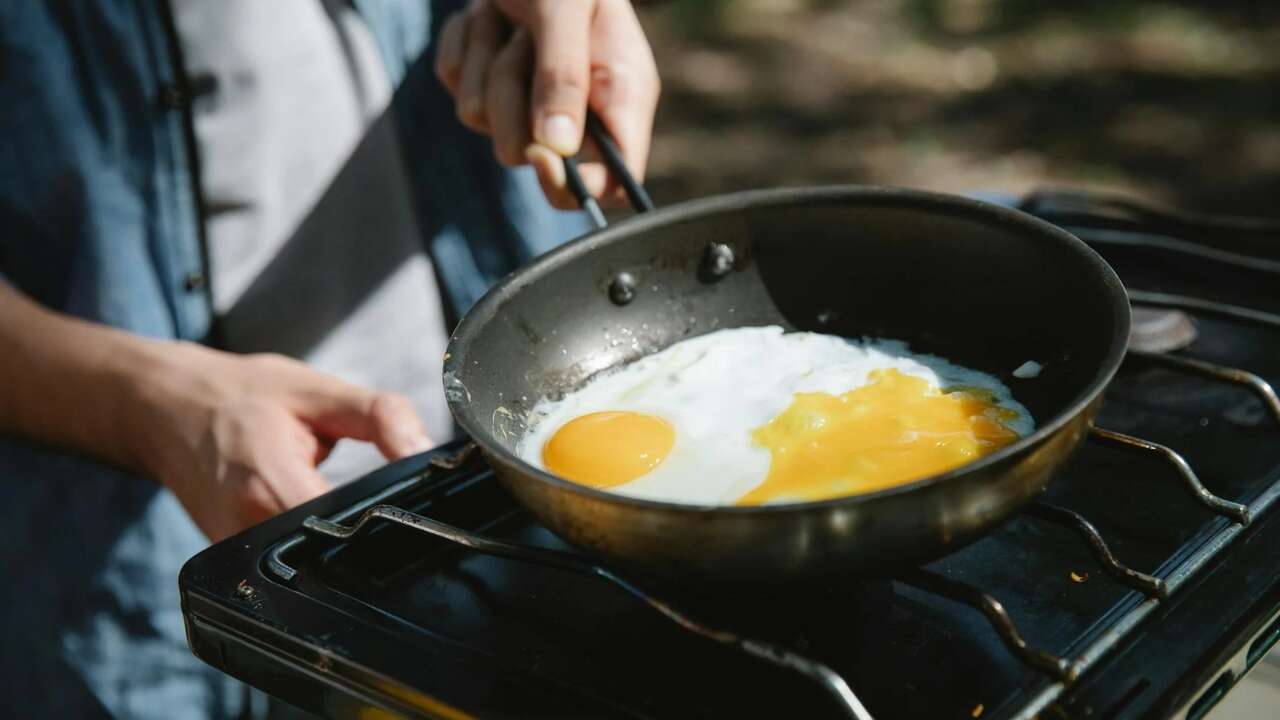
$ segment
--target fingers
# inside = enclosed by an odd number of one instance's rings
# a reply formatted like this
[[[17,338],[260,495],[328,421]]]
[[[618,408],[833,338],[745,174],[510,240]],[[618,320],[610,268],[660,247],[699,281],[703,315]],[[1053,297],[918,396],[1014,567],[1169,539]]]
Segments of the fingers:
[[[436,72],[455,95],[459,117],[469,128],[492,135],[497,160],[508,166],[531,163],[551,204],[564,210],[578,207],[565,185],[563,169],[556,156],[571,156],[582,150],[586,111],[590,104],[616,141],[631,174],[643,180],[660,85],[652,54],[629,0],[475,0],[467,12],[448,19],[439,41]],[[583,162],[581,169],[587,188],[604,204],[621,204],[624,197],[619,182],[598,165]],[[503,42],[508,21],[519,29]],[[593,147],[588,144],[583,155],[589,160]]]
[[[282,450],[277,448],[260,454],[258,477],[249,481],[261,480],[269,489],[275,500],[275,507],[270,509],[272,514],[297,506],[329,491],[329,484],[310,461],[311,458],[302,453]]]
[[[540,185],[551,206],[561,209],[579,209],[579,203],[567,186],[562,157],[543,146],[538,144],[531,144],[526,150],[525,158],[534,168]],[[603,196],[609,183],[609,174],[607,168],[601,163],[579,163],[578,169],[588,192],[597,197]]]
[[[388,459],[395,459],[427,450],[433,446],[422,422],[409,399],[396,394],[375,391],[314,370],[293,360],[271,356],[259,356],[252,359],[265,372],[274,373],[273,391],[281,394],[278,401],[290,409],[314,434],[321,445],[345,438],[374,442]],[[324,451],[319,447],[312,446],[307,451],[316,457]]]
[[[304,458],[297,458],[297,461],[279,468],[273,485],[280,500],[286,509],[295,507],[327,492],[330,488],[327,480]]]
[[[530,33],[525,28],[519,28],[491,64],[486,87],[485,106],[488,112],[488,126],[493,139],[495,154],[501,164],[509,166],[525,164],[525,148],[532,142],[528,122],[528,85],[531,68],[532,44]]]
[[[315,442],[312,454],[312,464],[316,466],[320,465],[332,452],[336,444],[336,440],[329,438],[317,438],[313,435]]]
[[[161,477],[197,524],[210,538],[219,539],[326,492],[330,486],[316,468],[340,437],[372,442],[391,460],[430,449],[431,443],[412,403],[402,396],[370,390],[316,371],[295,360],[279,355],[267,354],[239,357],[207,351],[201,370],[194,376],[211,383],[202,396],[174,404],[172,422],[178,425],[179,461]]]
[[[390,461],[426,451],[432,446],[424,426],[411,402],[405,397],[389,393],[379,393],[374,399],[368,410],[368,416],[371,432],[368,439],[376,444],[382,455]]]
[[[247,472],[230,499],[233,504],[230,514],[210,518],[210,523],[202,523],[202,528],[215,542],[287,510],[298,506],[327,492],[331,488],[323,476],[302,457],[294,456],[294,461],[281,462],[282,455],[280,447],[275,452],[266,454],[255,463],[261,467],[255,471]]]
[[[311,396],[300,409],[300,413],[319,435],[332,439],[349,438],[374,443],[389,461],[426,451],[432,446],[422,421],[408,399],[397,394],[376,392],[348,386],[323,396]]]
[[[466,12],[456,12],[449,17],[442,27],[437,43],[435,70],[437,76],[450,93],[456,96],[461,78],[461,74],[466,47],[466,41],[470,23],[470,15]]]
[[[502,18],[488,0],[476,0],[468,11],[471,17],[467,36],[465,56],[458,85],[455,93],[458,118],[468,127],[479,132],[489,132],[488,113],[485,106],[486,94],[486,84],[491,64],[498,53],[503,41],[504,26]]]
[[[583,0],[568,2],[538,2],[532,10],[529,27],[535,49],[531,110],[532,135],[537,142],[564,156],[574,155],[581,145],[590,79],[590,32],[594,3]]]
[[[660,82],[652,55],[642,29],[630,3],[625,0],[601,0],[594,24],[592,41],[610,50],[592,66],[590,86],[590,104],[616,141],[628,168],[638,180],[642,180],[646,169],[653,123],[660,91]],[[616,189],[615,178],[610,184],[609,191]]]
[[[319,442],[312,432],[278,401],[256,398],[218,407],[214,412],[206,445],[211,451],[203,482],[184,482],[170,485],[199,526],[211,539],[218,540],[320,495],[329,489],[328,483],[316,470],[312,460]]]

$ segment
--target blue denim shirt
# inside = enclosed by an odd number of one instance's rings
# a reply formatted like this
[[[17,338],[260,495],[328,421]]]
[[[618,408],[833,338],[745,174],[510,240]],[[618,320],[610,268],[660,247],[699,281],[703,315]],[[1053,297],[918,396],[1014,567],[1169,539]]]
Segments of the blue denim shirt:
[[[0,4],[0,277],[50,308],[153,337],[212,341],[210,303],[205,286],[201,213],[179,55],[163,0],[13,0]],[[206,543],[170,494],[155,484],[85,458],[0,436],[0,560],[8,585],[0,598],[0,707],[23,716],[178,718],[238,716],[245,708],[242,688],[192,657],[185,643],[176,587],[177,570]],[[377,40],[396,90],[392,108],[407,154],[420,220],[448,305],[456,314],[470,305],[495,278],[587,227],[579,214],[556,213],[547,207],[528,172],[505,171],[492,162],[487,142],[457,124],[450,100],[431,74],[430,41],[446,9],[428,0],[354,0]]]

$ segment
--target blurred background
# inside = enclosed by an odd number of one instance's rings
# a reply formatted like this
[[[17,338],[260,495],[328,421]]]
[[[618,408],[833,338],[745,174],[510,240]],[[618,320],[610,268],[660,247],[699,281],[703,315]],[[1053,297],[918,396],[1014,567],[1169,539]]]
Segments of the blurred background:
[[[659,205],[744,188],[823,183],[891,184],[947,191],[1000,190],[1019,192],[1046,186],[1112,191],[1196,210],[1261,215],[1280,215],[1280,3],[1273,0],[1221,0],[1217,2],[1120,2],[1101,0],[1054,3],[1041,0],[671,0],[641,10],[664,81],[649,177],[651,191]]]

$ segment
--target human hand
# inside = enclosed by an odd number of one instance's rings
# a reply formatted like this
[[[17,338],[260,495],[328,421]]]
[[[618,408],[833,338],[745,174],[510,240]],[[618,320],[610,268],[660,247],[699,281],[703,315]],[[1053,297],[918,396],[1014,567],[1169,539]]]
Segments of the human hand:
[[[436,73],[455,99],[458,116],[467,127],[493,137],[496,158],[506,166],[533,164],[545,195],[555,208],[574,209],[577,203],[566,185],[562,157],[576,154],[582,144],[587,107],[593,109],[616,140],[629,170],[638,180],[644,177],[660,84],[654,60],[641,27],[628,0],[473,0],[469,7],[447,19],[438,42]],[[604,203],[618,204],[625,194],[601,162],[584,162],[579,167],[588,190]],[[583,156],[595,157],[594,148],[588,146]]]
[[[374,442],[389,461],[427,450],[431,444],[411,403],[401,396],[358,387],[314,370],[297,361],[277,355],[233,355],[186,343],[165,343],[136,385],[136,400],[127,419],[137,428],[134,454],[142,466],[173,492],[199,528],[214,542],[326,492],[330,486],[316,468],[340,437]]]

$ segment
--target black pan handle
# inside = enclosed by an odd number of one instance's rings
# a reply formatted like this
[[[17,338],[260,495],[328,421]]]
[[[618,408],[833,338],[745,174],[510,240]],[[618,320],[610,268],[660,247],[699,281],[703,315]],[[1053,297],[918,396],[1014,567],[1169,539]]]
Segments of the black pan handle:
[[[586,119],[587,131],[600,153],[606,166],[623,187],[631,205],[638,212],[653,211],[654,205],[644,188],[628,170],[617,145],[610,133],[593,111],[588,110]],[[577,158],[566,156],[563,160],[566,174],[566,183],[582,208],[589,214],[597,228],[607,227],[607,221],[597,201],[588,191],[579,172]]]

